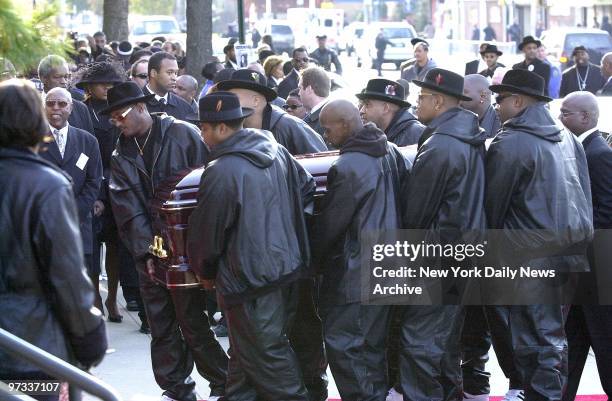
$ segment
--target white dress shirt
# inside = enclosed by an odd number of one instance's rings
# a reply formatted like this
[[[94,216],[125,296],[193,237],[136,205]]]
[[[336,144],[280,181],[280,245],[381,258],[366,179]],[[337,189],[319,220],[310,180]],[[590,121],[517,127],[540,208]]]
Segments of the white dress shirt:
[[[589,135],[598,130],[598,128],[596,127],[584,132],[584,133],[578,136],[578,138],[577,138],[580,143],[584,143],[583,142]]]
[[[148,91],[152,94],[154,94],[155,100],[159,102],[162,100],[160,99],[164,99],[163,103],[166,104],[168,104],[168,94],[167,92],[164,96],[160,96],[155,93],[150,87],[148,83],[146,86],[146,87]]]

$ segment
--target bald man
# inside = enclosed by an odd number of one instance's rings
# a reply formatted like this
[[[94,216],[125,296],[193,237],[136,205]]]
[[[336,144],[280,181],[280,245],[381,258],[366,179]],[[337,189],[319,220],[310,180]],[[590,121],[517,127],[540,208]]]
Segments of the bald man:
[[[601,70],[602,74],[606,81],[606,82],[602,89],[598,93],[598,95],[603,96],[612,96],[612,52],[607,52],[609,53],[605,54],[601,61]]]
[[[41,156],[58,167],[71,176],[73,189],[77,203],[79,215],[81,236],[83,240],[83,247],[88,273],[94,284],[98,282],[99,271],[93,271],[92,249],[93,242],[92,219],[93,204],[97,200],[102,179],[102,166],[100,152],[97,139],[87,131],[69,125],[68,120],[73,109],[73,102],[70,92],[62,87],[56,87],[49,90],[45,96],[45,109],[50,131],[54,139],[48,146],[47,151],[39,153]],[[101,309],[101,300],[99,294],[95,304]]]
[[[320,309],[323,322],[325,344],[331,370],[342,400],[385,400],[388,388],[386,376],[386,349],[385,345],[390,315],[390,306],[361,305],[360,270],[361,266],[360,243],[362,233],[375,230],[393,230],[399,228],[401,215],[399,200],[400,181],[407,173],[409,164],[398,150],[374,124],[362,124],[357,107],[345,100],[334,100],[324,106],[320,115],[320,121],[328,141],[340,150],[340,155],[328,171],[327,192],[322,210],[315,223],[313,253],[323,272],[320,294]]]
[[[601,243],[597,238],[601,233],[612,229],[612,150],[606,143],[597,127],[599,114],[597,98],[589,92],[573,92],[563,100],[559,119],[578,139],[582,144],[586,154],[591,186],[593,209],[593,221],[596,232],[596,239],[593,244]],[[589,350],[592,346],[595,356],[602,387],[609,398],[612,397],[612,305],[597,305],[597,300],[591,304],[572,305],[565,326],[569,351],[569,372],[568,383],[563,397],[564,401],[574,400]],[[584,289],[588,294],[597,294],[597,286],[589,272],[583,276],[578,288]],[[601,271],[609,266],[596,264],[599,260],[591,257],[589,261],[592,271]],[[591,255],[600,253],[596,250]]]
[[[479,123],[480,127],[484,129],[488,138],[494,138],[501,125],[499,117],[491,103],[491,92],[489,89],[489,80],[485,77],[479,74],[471,74],[464,77],[464,95],[473,99],[469,101],[461,101],[460,106],[465,109],[473,112],[478,115]]]
[[[198,104],[195,99],[197,92],[198,86],[198,82],[193,76],[189,75],[182,75],[178,77],[176,82],[176,86],[174,87],[173,92],[187,102],[191,107],[193,112],[196,114],[198,113]]]

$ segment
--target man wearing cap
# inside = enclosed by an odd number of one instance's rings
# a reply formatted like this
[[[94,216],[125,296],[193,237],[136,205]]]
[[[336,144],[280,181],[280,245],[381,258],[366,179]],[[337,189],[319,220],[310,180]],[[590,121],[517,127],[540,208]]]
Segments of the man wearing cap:
[[[570,93],[578,91],[587,91],[594,94],[604,86],[605,82],[600,66],[590,63],[587,49],[582,45],[574,48],[572,54],[575,64],[562,74],[559,96],[564,97]]]
[[[405,99],[405,90],[403,86],[396,82],[390,80],[379,78],[369,80],[365,89],[355,96],[360,100],[360,105],[359,110],[361,118],[364,122],[369,122],[373,123],[380,129],[384,131],[389,141],[399,146],[406,146],[416,144],[425,128],[409,110],[411,106]]]
[[[419,120],[427,126],[420,139],[417,153],[410,175],[402,192],[404,209],[402,226],[406,229],[429,230],[445,244],[463,242],[462,235],[467,232],[478,234],[486,228],[484,205],[485,178],[484,161],[486,133],[481,129],[476,115],[459,107],[460,101],[472,101],[464,94],[464,79],[459,75],[441,68],[434,68],[428,72],[423,81],[413,80],[414,84],[421,87],[416,110]],[[405,399],[416,400],[456,400],[462,398],[460,337],[464,314],[460,301],[460,296],[445,288],[440,300],[434,298],[432,306],[403,306],[402,339],[400,361],[402,387]]]
[[[147,102],[147,108],[150,113],[158,113],[163,112],[177,119],[186,121],[187,116],[193,113],[191,106],[184,100],[173,92],[176,87],[179,68],[175,56],[165,52],[158,52],[149,59],[148,68],[148,84],[142,89],[145,95],[152,95]]]
[[[335,51],[331,50],[326,47],[327,37],[324,33],[323,35],[317,35],[316,38],[318,42],[318,48],[310,54],[311,58],[315,59],[319,65],[327,71],[331,71],[331,64],[333,64],[335,68],[335,73],[342,75],[342,67],[337,55]]]
[[[511,68],[515,69],[526,70],[534,73],[542,77],[545,82],[545,95],[548,96],[548,85],[550,80],[551,72],[551,67],[538,58],[538,49],[543,44],[532,36],[526,36],[518,46],[518,50],[523,52],[525,59],[521,62],[516,64]]]
[[[607,52],[602,58],[601,62],[601,66],[602,76],[604,77],[605,83],[601,90],[596,93],[600,96],[612,96],[612,52]]]
[[[483,51],[488,45],[488,43],[481,43],[479,47],[479,52],[480,56],[479,58],[466,63],[465,68],[465,75],[476,74],[480,71],[486,69],[487,65],[484,59],[484,55]]]
[[[197,207],[190,216],[187,242],[191,266],[207,289],[216,289],[218,300],[228,322],[231,360],[225,397],[230,400],[284,400],[309,401],[309,395],[304,384],[296,356],[288,339],[288,331],[292,324],[298,299],[297,282],[309,268],[310,254],[305,216],[312,207],[315,185],[314,179],[267,131],[243,128],[244,119],[254,114],[253,110],[241,107],[238,97],[232,93],[219,91],[207,95],[199,101],[202,136],[211,150],[209,162],[201,178]]]
[[[388,388],[386,370],[386,341],[391,310],[390,305],[362,305],[361,300],[361,238],[366,232],[376,230],[396,230],[400,228],[401,213],[400,194],[400,181],[408,173],[409,164],[395,145],[389,142],[383,132],[372,123],[362,124],[357,108],[347,100],[335,100],[328,103],[321,112],[321,123],[331,144],[340,149],[340,155],[329,169],[326,194],[321,212],[316,217],[313,239],[313,254],[323,273],[320,291],[325,343],[329,362],[342,400],[385,400]]]
[[[488,138],[493,138],[497,133],[501,125],[499,118],[491,102],[491,92],[489,88],[489,81],[482,74],[471,74],[464,77],[464,95],[472,99],[471,101],[463,101],[460,103],[461,107],[478,115],[479,123],[480,127],[485,130]]]
[[[284,99],[286,99],[292,90],[298,88],[299,77],[299,73],[309,67],[309,56],[307,51],[304,47],[300,47],[293,50],[291,64],[293,68],[290,72],[278,85],[278,96]]]
[[[418,80],[423,80],[429,70],[433,69],[437,66],[433,59],[430,58],[428,54],[429,50],[429,43],[423,39],[419,38],[412,38],[411,42],[413,46],[413,52],[415,59],[415,63],[406,69],[401,74],[401,78],[410,81],[417,79]]]
[[[577,139],[557,123],[545,105],[552,99],[545,95],[546,84],[543,78],[533,72],[522,70],[507,71],[500,85],[493,85],[489,88],[500,95],[496,97],[502,128],[489,147],[486,158],[487,189],[485,203],[488,227],[508,236],[512,235],[513,247],[499,249],[494,256],[502,266],[529,266],[535,269],[554,269],[557,275],[588,270],[586,248],[593,235],[592,209],[587,162],[583,148]],[[527,290],[517,295],[523,306],[487,306],[487,314],[505,315],[506,332],[510,335],[516,367],[523,382],[525,400],[560,400],[567,380],[567,344],[564,328],[564,318],[560,303],[551,302],[551,297],[558,295],[556,285],[535,279],[521,283]],[[491,302],[501,294],[492,294]],[[551,230],[552,235],[541,230]],[[548,303],[538,303],[539,298]]]
[[[276,141],[282,145],[293,155],[322,152],[328,150],[321,136],[309,127],[306,123],[291,116],[280,109],[270,104],[277,96],[275,91],[267,87],[265,75],[253,71],[244,69],[234,71],[230,80],[222,81],[217,84],[217,88],[223,91],[227,90],[237,95],[243,108],[247,107],[253,110],[252,114],[245,118],[243,125],[247,128],[261,129],[271,131]]]
[[[132,44],[128,41],[121,41],[118,46],[116,51],[117,55],[116,59],[123,65],[125,70],[128,71],[131,65],[129,61],[130,57],[133,52],[133,48]]]
[[[505,65],[498,63],[498,59],[504,52],[499,51],[496,45],[487,44],[485,48],[481,49],[480,53],[485,62],[487,66],[486,69],[479,71],[479,74],[489,78],[492,78],[495,72],[498,67],[505,67]]]
[[[210,383],[211,397],[223,397],[225,390],[228,359],[209,327],[209,322],[203,311],[205,303],[205,292],[199,289],[182,289],[174,291],[155,283],[150,276],[154,269],[154,261],[148,250],[153,238],[150,204],[159,185],[166,180],[186,170],[202,166],[207,161],[208,151],[196,127],[167,115],[150,115],[145,104],[156,95],[145,95],[134,82],[124,82],[108,90],[108,106],[100,114],[110,114],[110,122],[122,131],[111,161],[110,194],[113,211],[121,237],[135,260],[139,276],[140,289],[151,330],[151,355],[153,370],[157,383],[164,391],[164,397],[179,401],[196,401],[195,383],[190,376],[194,362],[200,374]]]

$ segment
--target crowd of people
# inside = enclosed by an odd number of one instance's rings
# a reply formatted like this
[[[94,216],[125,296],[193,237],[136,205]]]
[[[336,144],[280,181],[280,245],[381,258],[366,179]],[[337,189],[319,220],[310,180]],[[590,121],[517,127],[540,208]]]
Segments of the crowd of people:
[[[502,52],[488,42],[480,47],[481,59],[467,63],[465,77],[435,65],[425,39],[413,39],[413,52],[398,81],[381,78],[369,79],[353,99],[330,99],[333,83],[327,71],[343,72],[339,59],[320,35],[315,53],[298,46],[287,61],[264,42],[258,49],[258,60],[239,69],[232,39],[224,49],[226,60],[213,60],[202,67],[203,89],[195,78],[183,73],[185,55],[180,45],[159,37],[151,43],[107,43],[104,33],[97,32],[72,61],[55,54],[41,59],[36,75],[21,80],[9,61],[3,59],[0,92],[0,203],[4,231],[0,237],[0,327],[61,358],[88,368],[100,362],[107,348],[105,322],[122,323],[117,297],[119,282],[129,310],[138,311],[142,332],[151,335],[152,369],[164,401],[196,401],[193,367],[210,383],[210,400],[327,400],[328,365],[343,400],[489,400],[489,376],[485,365],[492,344],[509,386],[504,401],[574,400],[589,348],[593,347],[604,392],[612,396],[612,306],[541,304],[502,306],[463,306],[455,304],[407,306],[361,304],[362,239],[366,232],[403,229],[441,231],[450,243],[457,233],[488,230],[550,230],[557,234],[515,242],[510,252],[524,264],[549,262],[561,273],[584,270],[583,290],[596,295],[592,243],[595,230],[612,229],[612,152],[609,134],[598,131],[599,106],[595,95],[612,95],[612,53],[605,54],[600,67],[590,63],[587,49],[578,45],[571,54],[576,65],[563,73],[560,84],[561,113],[554,117],[549,110],[551,68],[537,56],[542,43],[528,35],[518,44],[525,60],[509,69],[496,61]],[[203,288],[170,290],[153,280],[155,259],[148,248],[156,234],[151,203],[163,183],[189,169],[205,166],[187,236],[189,261]],[[326,193],[318,211],[314,211],[315,178],[292,156],[337,150],[339,155],[328,171]],[[0,379],[47,379],[47,373],[0,350]],[[103,242],[109,295],[103,305],[98,286]],[[406,101],[410,82],[421,88],[415,106]],[[398,147],[416,145],[416,157],[410,161]],[[216,337],[227,335],[231,346],[226,354]],[[380,36],[376,46],[384,55],[385,37]],[[540,281],[538,291],[556,291]],[[222,322],[213,318],[219,308]]]

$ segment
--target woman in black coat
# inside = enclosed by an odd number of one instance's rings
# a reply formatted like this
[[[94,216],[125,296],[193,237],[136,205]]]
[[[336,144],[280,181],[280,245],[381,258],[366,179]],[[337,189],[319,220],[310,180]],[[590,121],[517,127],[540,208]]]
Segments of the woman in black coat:
[[[99,310],[94,307],[94,291],[85,269],[76,203],[69,179],[62,171],[38,156],[38,150],[50,128],[45,118],[39,94],[31,84],[21,80],[11,80],[0,84],[0,187],[0,209],[2,213],[2,231],[0,241],[0,327],[30,343],[64,360],[77,363],[86,368],[99,363],[104,356],[107,345],[105,326]],[[51,379],[36,366],[6,353],[0,349],[0,378],[16,380]]]

